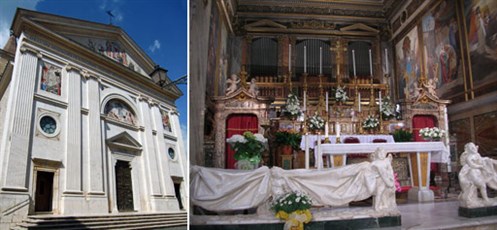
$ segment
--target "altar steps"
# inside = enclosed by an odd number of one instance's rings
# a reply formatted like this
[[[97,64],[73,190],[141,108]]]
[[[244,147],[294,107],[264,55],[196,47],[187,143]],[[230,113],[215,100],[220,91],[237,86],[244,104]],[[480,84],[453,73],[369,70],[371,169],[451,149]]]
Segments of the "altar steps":
[[[66,216],[44,215],[30,216],[13,229],[97,229],[186,229],[187,223],[187,212],[175,212],[173,213],[137,213],[115,214],[101,215],[79,216]],[[177,228],[182,226],[184,228]]]

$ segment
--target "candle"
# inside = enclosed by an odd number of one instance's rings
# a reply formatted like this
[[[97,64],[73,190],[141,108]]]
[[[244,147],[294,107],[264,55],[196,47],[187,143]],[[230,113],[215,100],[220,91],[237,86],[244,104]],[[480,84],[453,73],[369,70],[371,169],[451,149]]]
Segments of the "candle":
[[[320,73],[318,74],[322,75],[322,47],[320,47],[320,61],[319,59],[320,63]]]
[[[289,44],[289,48],[288,63],[288,72],[291,72],[291,49],[292,51],[291,46],[291,44]]]
[[[339,122],[336,122],[336,136],[339,137],[340,137],[340,133],[341,129],[340,124]]]
[[[359,91],[358,96],[358,111],[361,112],[361,95]]]
[[[352,50],[353,65],[353,72],[354,76],[356,76],[356,72],[355,57],[355,52],[356,51]]]
[[[385,58],[386,68],[385,73],[388,74],[389,72],[389,66],[388,53],[386,47],[385,50]]]
[[[307,68],[306,64],[307,60],[306,55],[306,46],[304,46],[304,73],[307,73]]]
[[[326,122],[325,125],[325,137],[327,138],[329,135],[329,131],[328,122]]]
[[[369,49],[369,53],[370,67],[370,76],[373,77],[372,66],[372,58],[371,49]]]
[[[381,113],[382,110],[382,100],[381,89],[379,92],[379,109]]]
[[[329,108],[328,103],[328,91],[326,91],[326,112],[328,112],[328,106]]]
[[[303,101],[304,107],[304,109],[302,110],[306,111],[306,92],[304,89],[304,95],[303,99],[304,97],[304,103]]]

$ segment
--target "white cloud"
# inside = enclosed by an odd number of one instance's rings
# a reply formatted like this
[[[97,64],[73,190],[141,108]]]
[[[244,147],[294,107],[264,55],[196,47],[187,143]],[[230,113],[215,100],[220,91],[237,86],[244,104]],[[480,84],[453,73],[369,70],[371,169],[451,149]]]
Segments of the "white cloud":
[[[17,8],[21,8],[33,10],[37,10],[36,9],[37,4],[44,0],[1,0],[0,3],[0,48],[3,48],[8,39],[10,35],[10,26],[12,22]]]
[[[149,46],[149,50],[153,53],[157,50],[160,49],[161,45],[159,41],[160,40],[155,39],[157,40],[154,40],[153,44]]]

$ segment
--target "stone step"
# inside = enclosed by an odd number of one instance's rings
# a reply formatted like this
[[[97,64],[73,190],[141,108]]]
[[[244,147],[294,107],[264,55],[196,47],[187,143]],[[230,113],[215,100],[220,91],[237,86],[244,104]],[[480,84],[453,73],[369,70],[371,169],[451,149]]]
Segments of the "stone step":
[[[187,226],[187,212],[180,212],[178,213],[138,213],[120,214],[98,215],[76,216],[46,216],[42,215],[36,216],[30,216],[15,228],[12,229],[156,229],[179,226]]]
[[[89,224],[80,222],[61,224],[56,223],[48,225],[25,224],[21,224],[18,226],[27,229],[73,229],[71,230],[80,229],[125,229],[123,228],[135,229],[139,228],[144,229],[151,229],[159,227],[185,226],[186,226],[188,221],[175,221],[156,220],[152,221],[145,221],[147,222],[140,221],[136,221],[128,222],[124,221],[118,222],[112,222],[90,223]]]
[[[143,220],[158,219],[179,220],[183,220],[188,218],[185,216],[129,216],[127,217],[107,217],[85,218],[72,218],[50,219],[33,219],[29,218],[25,220],[26,223],[41,224],[59,223],[68,222],[82,222],[89,223],[94,222],[113,221],[117,221],[124,220],[128,221],[133,220]]]

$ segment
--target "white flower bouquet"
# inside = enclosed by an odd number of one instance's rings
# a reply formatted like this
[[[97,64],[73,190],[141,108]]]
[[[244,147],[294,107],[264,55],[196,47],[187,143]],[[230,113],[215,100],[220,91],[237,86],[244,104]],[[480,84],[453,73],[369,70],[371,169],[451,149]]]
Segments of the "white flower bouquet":
[[[314,130],[323,130],[324,128],[325,122],[323,118],[316,112],[315,113],[315,114],[308,119],[309,125],[309,129]]]
[[[347,93],[344,88],[343,88],[339,86],[338,86],[335,92],[335,100],[339,102],[343,102],[347,101],[348,98]]]
[[[389,119],[393,117],[394,117],[395,113],[394,106],[391,102],[389,96],[387,96],[382,102],[381,112],[384,119],[385,120]]]
[[[296,118],[301,115],[300,104],[298,97],[295,94],[291,93],[289,93],[289,94],[286,101],[286,105],[284,110],[284,114],[288,117],[292,118]]]
[[[285,221],[284,229],[304,229],[304,224],[309,223],[312,219],[312,215],[310,211],[311,205],[312,207],[312,202],[309,196],[303,193],[297,192],[292,192],[284,195],[275,199],[272,203],[272,210],[274,210],[276,214],[276,218],[284,219]]]
[[[226,140],[231,146],[235,152],[234,156],[236,160],[248,160],[255,163],[261,161],[261,153],[265,150],[266,146],[267,140],[262,134],[254,134],[248,131],[243,133],[243,135],[236,134],[232,136]]]
[[[419,136],[420,136],[426,139],[439,140],[445,135],[445,131],[438,128],[439,127],[434,127],[430,128],[426,127],[424,128],[422,128],[419,132]]]
[[[362,123],[362,127],[365,129],[375,129],[379,124],[379,119],[371,115],[369,115]]]

